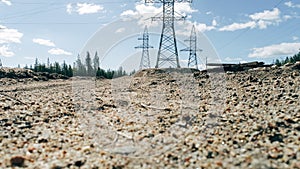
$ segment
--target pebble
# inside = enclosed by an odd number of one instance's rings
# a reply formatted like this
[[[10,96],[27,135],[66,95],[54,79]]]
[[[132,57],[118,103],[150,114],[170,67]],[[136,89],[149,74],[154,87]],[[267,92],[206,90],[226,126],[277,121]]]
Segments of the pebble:
[[[12,157],[10,161],[11,165],[12,166],[23,167],[24,165],[24,161],[25,163],[26,158],[22,156],[15,156],[13,157]]]

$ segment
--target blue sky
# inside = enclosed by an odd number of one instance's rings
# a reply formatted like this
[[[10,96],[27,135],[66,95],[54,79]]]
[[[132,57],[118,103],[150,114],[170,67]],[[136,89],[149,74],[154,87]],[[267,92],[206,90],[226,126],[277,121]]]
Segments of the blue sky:
[[[33,64],[36,57],[41,62],[45,62],[49,56],[51,62],[57,61],[72,64],[79,54],[85,55],[86,50],[90,50],[93,56],[96,50],[101,57],[103,68],[114,68],[126,62],[138,62],[140,53],[133,48],[141,43],[137,39],[143,30],[144,25],[148,25],[152,35],[151,45],[158,49],[161,22],[151,22],[146,18],[161,14],[161,6],[157,4],[144,4],[143,1],[133,0],[76,0],[56,1],[26,0],[0,0],[0,57],[4,66],[15,67],[19,64],[23,66]],[[175,9],[182,15],[188,15],[186,22],[177,23],[176,30],[179,41],[183,41],[188,35],[193,24],[195,25],[198,31],[198,36],[206,40],[199,39],[198,47],[203,49],[203,53],[199,53],[199,57],[208,57],[212,63],[216,60],[209,57],[217,57],[224,62],[235,63],[253,61],[264,61],[271,64],[274,59],[292,55],[298,52],[300,47],[300,0],[249,0],[245,1],[231,0],[222,1],[218,0],[194,0],[192,4],[182,3],[176,4]],[[188,57],[186,53],[180,53],[180,57],[183,67]],[[153,61],[156,57],[156,50],[150,52]],[[108,28],[115,29],[108,32],[103,31]],[[132,27],[139,27],[133,30],[128,30]],[[184,49],[184,43],[178,47]],[[104,49],[97,49],[100,45]],[[121,62],[116,65],[112,62]]]

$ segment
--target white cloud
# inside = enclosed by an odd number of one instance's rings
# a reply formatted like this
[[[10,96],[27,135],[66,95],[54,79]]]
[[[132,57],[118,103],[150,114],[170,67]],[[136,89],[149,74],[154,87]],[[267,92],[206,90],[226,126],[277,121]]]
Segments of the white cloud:
[[[103,6],[91,3],[77,3],[77,4],[73,6],[73,5],[69,3],[68,5],[67,3],[66,9],[67,13],[71,14],[72,12],[76,12],[80,15],[89,14],[99,13],[99,12],[104,10],[104,7]]]
[[[124,11],[120,14],[121,18],[125,20],[130,19],[136,19],[140,20],[138,22],[139,25],[148,25],[149,27],[153,27],[157,25],[158,24],[154,24],[151,20],[151,17],[162,17],[162,13],[163,9],[162,6],[154,6],[154,5],[150,3],[151,4],[140,3],[136,3],[135,5],[135,9],[133,10],[128,10]],[[191,3],[175,3],[175,8],[176,14],[174,14],[178,17],[185,16],[191,17],[187,15],[196,12],[198,11],[194,9],[193,9],[190,4]]]
[[[188,20],[184,22],[178,22],[179,25],[182,26],[181,29],[177,29],[176,32],[177,35],[180,35],[188,37],[190,36],[191,30],[192,27],[195,26],[196,30],[202,32],[214,30],[216,29],[217,22],[214,20],[212,21],[212,25],[208,25],[204,23],[202,23],[192,22]]]
[[[293,5],[291,1],[287,2],[284,3],[284,4],[289,7],[292,7]]]
[[[67,4],[67,8],[66,6],[67,9],[66,10],[68,14],[71,14],[73,12],[73,8],[71,3]]]
[[[214,19],[212,22],[212,26],[217,26],[218,25],[216,20]]]
[[[10,50],[8,46],[4,45],[5,46],[0,46],[0,56],[9,57],[15,56],[13,55],[15,54],[11,51]]]
[[[55,44],[49,40],[42,39],[36,38],[37,39],[33,39],[33,42],[40,45],[51,47],[55,47]]]
[[[280,18],[280,13],[281,13],[279,9],[278,8],[274,8],[272,11],[268,10],[264,10],[263,12],[255,13],[249,16],[252,20],[268,20],[272,21],[275,20],[279,20]]]
[[[162,7],[158,7],[154,6],[151,4],[137,3],[135,6],[135,10],[127,10],[122,12],[121,15],[121,16],[126,17],[140,17],[145,14],[152,14],[156,15],[162,13]],[[191,3],[175,3],[175,7],[176,13],[178,13],[182,15],[184,15],[192,13],[197,12],[197,10],[193,9],[190,4]]]
[[[20,33],[18,30],[14,29],[9,29],[4,26],[1,26],[0,24],[0,44],[9,43],[21,43],[21,38],[23,37],[23,33]]]
[[[53,48],[51,49],[47,52],[53,55],[72,55],[72,53],[65,51],[62,49],[57,48]]]
[[[80,15],[87,14],[97,13],[102,10],[104,9],[104,7],[100,5],[91,4],[85,3],[77,3],[77,11]]]
[[[123,11],[121,14],[121,17],[129,17],[127,16],[132,17],[138,15],[138,12],[136,12],[132,10],[125,10],[127,11]]]
[[[300,4],[294,4],[290,1],[286,2],[284,4],[289,7],[292,8],[300,8]]]
[[[272,9],[274,10],[265,10],[262,12],[255,13],[250,15],[249,16],[250,21],[249,21],[245,23],[234,23],[230,25],[225,26],[219,29],[221,31],[233,31],[250,28],[252,29],[254,28],[265,29],[269,26],[271,25],[275,25],[281,22],[282,21],[281,18],[280,14],[281,14],[280,10],[277,8]],[[289,16],[285,16],[283,17],[285,20],[289,19]]]
[[[174,7],[177,13],[181,14],[182,15],[190,14],[196,12],[198,12],[198,10],[193,9],[190,4],[191,3],[175,3],[175,7]]]
[[[212,11],[208,11],[207,13],[206,11],[206,15],[212,15],[214,13]]]
[[[12,4],[10,0],[1,0],[1,2],[7,4],[5,5],[11,6]]]
[[[30,60],[35,60],[35,58],[33,57],[24,57],[25,59]]]
[[[291,38],[295,41],[299,39],[299,37],[295,36],[294,36]]]
[[[283,18],[285,20],[291,19],[293,17],[290,15],[284,15]]]
[[[226,26],[223,27],[218,30],[222,31],[234,31],[243,29],[250,28],[252,29],[256,27],[256,22],[252,21],[250,21],[246,23],[234,23],[230,25]]]
[[[129,4],[123,3],[125,4],[121,4],[120,7],[122,7],[122,8],[127,6]]]
[[[144,4],[136,4],[135,9],[136,10],[127,10],[122,12],[120,16],[123,17],[131,17],[136,19],[139,18],[143,17],[146,14],[153,14],[151,15],[159,13],[163,10],[162,9],[161,7],[159,8],[152,5],[147,5],[143,3]]]
[[[260,29],[265,29],[270,25],[275,25],[282,21],[281,18],[280,14],[281,14],[280,10],[277,8],[272,9],[274,10],[265,10],[262,12],[255,13],[249,16],[253,21],[256,21],[256,27],[258,27]],[[286,17],[285,20],[287,19]]]
[[[214,26],[217,26],[213,24],[216,24],[213,22],[211,26],[207,25],[204,23],[194,23],[197,30],[201,32],[210,31],[216,29],[216,27]],[[190,25],[189,28],[191,27]]]
[[[298,52],[300,47],[300,43],[282,43],[280,44],[276,44],[259,48],[253,48],[251,53],[247,56],[250,57],[263,58],[267,58],[275,56],[281,56],[292,55]]]

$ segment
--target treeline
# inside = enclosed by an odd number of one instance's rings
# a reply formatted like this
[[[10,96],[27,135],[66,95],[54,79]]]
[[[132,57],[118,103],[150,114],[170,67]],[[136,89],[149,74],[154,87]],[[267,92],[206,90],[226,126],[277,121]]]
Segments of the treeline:
[[[44,72],[61,74],[68,77],[79,76],[86,76],[91,77],[104,78],[109,79],[116,78],[128,75],[131,75],[135,73],[135,71],[128,73],[121,67],[117,70],[110,70],[112,69],[105,70],[100,68],[100,64],[99,59],[97,52],[95,54],[93,58],[91,57],[90,52],[87,52],[83,62],[78,54],[78,56],[76,61],[74,63],[72,68],[72,66],[65,63],[65,61],[61,64],[57,62],[53,63],[50,63],[49,58],[47,60],[47,64],[43,63],[40,63],[36,58],[34,65],[29,67],[27,65],[23,68],[32,70],[35,72]]]
[[[112,69],[105,70],[100,68],[98,53],[96,52],[93,58],[91,56],[90,52],[87,52],[83,62],[80,58],[79,54],[75,63],[74,70],[74,75],[77,76],[88,76],[100,78],[105,78],[109,79],[116,78],[128,75],[134,74],[136,72],[134,71],[129,73],[129,74],[121,67],[117,70],[110,70]]]
[[[36,59],[34,65],[29,67],[27,65],[23,68],[28,69],[30,69],[34,71],[35,72],[40,72],[55,73],[63,75],[69,77],[73,77],[73,69],[71,65],[67,65],[65,62],[65,60],[61,66],[58,62],[52,63],[51,64],[48,57],[47,61],[47,65],[44,63],[39,63],[38,59]]]
[[[300,51],[299,53],[294,55],[295,56],[287,57],[283,60],[276,59],[275,64],[275,65],[280,66],[282,66],[288,63],[297,63],[295,62],[300,61]]]

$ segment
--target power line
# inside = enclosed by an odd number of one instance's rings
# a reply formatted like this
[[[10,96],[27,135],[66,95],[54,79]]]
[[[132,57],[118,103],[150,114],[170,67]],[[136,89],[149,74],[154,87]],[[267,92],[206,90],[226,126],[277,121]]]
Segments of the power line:
[[[108,21],[106,22],[1,22],[1,24],[12,25],[82,25],[91,24],[89,25],[96,24],[100,24],[107,23]]]
[[[54,4],[52,5],[46,9],[45,10],[45,6],[44,6],[37,8],[24,11],[15,13],[12,15],[1,18],[1,20],[4,20],[17,18],[21,17],[30,16],[46,12],[49,12],[57,9],[66,8],[63,6],[56,7],[54,8],[50,8],[55,6]]]
[[[13,4],[31,5],[38,5],[57,4],[61,5],[64,4],[69,4],[65,2],[55,2],[51,3],[47,2],[13,2]],[[105,2],[101,2],[93,3],[94,4],[119,4],[122,2],[118,1],[103,1]],[[140,2],[137,0],[125,0],[127,1],[123,3],[134,2]],[[76,4],[79,3],[88,3],[86,2],[76,2]]]
[[[42,6],[32,9],[19,12],[14,13],[11,15],[1,18],[0,19],[3,20],[12,19],[21,17],[30,16],[34,15],[48,12],[59,9],[64,8],[66,8],[66,5],[69,3],[61,2],[55,2],[51,1],[53,2],[40,2],[36,3],[32,2],[14,2],[14,4],[19,4],[24,5],[28,4],[29,5],[42,5]],[[120,2],[118,1],[105,1],[107,2],[95,3],[96,4],[120,4]],[[135,2],[139,2],[136,0],[129,0],[125,3],[131,2],[129,3]],[[76,4],[79,3],[78,1]],[[82,3],[84,3],[83,1]],[[64,6],[61,6],[62,5]],[[55,8],[52,8],[53,7]]]

